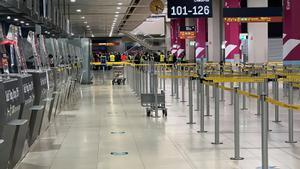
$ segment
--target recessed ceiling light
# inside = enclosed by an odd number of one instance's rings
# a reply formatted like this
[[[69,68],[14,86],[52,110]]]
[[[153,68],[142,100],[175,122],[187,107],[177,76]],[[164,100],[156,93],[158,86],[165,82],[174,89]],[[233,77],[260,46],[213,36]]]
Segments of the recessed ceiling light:
[[[10,20],[11,18],[11,16],[7,16],[7,19]]]
[[[75,11],[79,13],[83,11],[81,9],[77,9],[77,10]]]
[[[85,21],[84,24],[87,24],[89,22]]]
[[[120,15],[115,15],[115,17],[118,17]]]
[[[121,13],[117,11],[115,13],[117,14]]]
[[[24,25],[28,26],[31,24],[27,23]]]
[[[85,19],[84,15],[83,17],[82,15],[81,19]]]
[[[70,2],[76,2],[76,0],[70,0]]]
[[[122,7],[117,7],[118,10],[122,9],[120,8]]]
[[[21,25],[22,24],[26,23],[24,21],[20,21]]]
[[[90,28],[90,26],[88,25],[85,27]]]
[[[15,17],[14,21],[18,21],[20,19],[16,18]]]
[[[71,36],[74,36],[74,33],[71,33]]]
[[[123,3],[119,2],[120,3],[116,3],[119,5],[123,5]]]

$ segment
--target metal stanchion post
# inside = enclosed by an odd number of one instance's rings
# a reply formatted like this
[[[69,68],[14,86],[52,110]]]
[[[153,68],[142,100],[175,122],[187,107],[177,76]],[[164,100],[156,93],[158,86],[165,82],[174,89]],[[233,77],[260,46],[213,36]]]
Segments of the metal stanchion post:
[[[159,80],[160,84],[159,82],[160,87],[158,88],[163,89],[162,84],[162,78],[159,77]],[[159,66],[159,72],[160,70],[159,75],[162,76],[162,66]]]
[[[210,114],[210,95],[209,97],[210,94],[209,87],[208,83],[206,86],[205,84],[205,89],[206,93],[205,91],[206,95],[206,115],[204,116],[213,116],[211,115]]]
[[[239,87],[234,87],[234,157],[230,158],[232,160],[242,160],[245,158],[240,157],[240,118],[239,114],[240,112],[239,99],[239,95],[238,93]]]
[[[261,108],[262,110],[261,106],[262,108],[261,101],[259,100],[257,100],[257,114],[256,115],[260,116],[261,114]],[[262,88],[261,90],[262,86],[261,87],[262,84],[258,82],[257,85],[257,95],[261,95],[262,91]]]
[[[205,111],[204,106],[205,103],[204,98],[204,85],[202,79],[200,79],[200,131],[199,129],[198,133],[205,133],[208,131],[205,131],[205,125],[204,122],[205,124],[204,116],[205,118],[204,111]]]
[[[242,97],[242,110],[247,110],[246,103],[246,97],[244,94]],[[246,83],[243,83],[242,86],[242,90],[245,91],[246,91]]]
[[[283,95],[284,97],[288,97],[287,92],[288,94],[287,85],[284,81],[283,84]]]
[[[233,105],[234,95],[231,91],[230,93],[230,104],[228,105]],[[232,82],[231,81],[230,85],[231,90],[234,86]]]
[[[175,78],[175,87],[176,99],[179,100],[179,82],[178,78]],[[176,72],[175,76],[178,76],[178,69],[177,67],[175,74]]]
[[[171,78],[171,96],[174,96],[174,78]],[[174,66],[172,66],[171,71],[171,76],[172,76],[176,75],[174,73]]]
[[[193,98],[192,83],[193,83],[192,78],[190,78],[188,79],[188,83],[189,99],[189,122],[186,124],[195,124],[194,120],[193,119]]]
[[[163,90],[166,91],[166,78],[163,78]],[[167,75],[166,74],[166,66],[164,66],[163,69],[163,76]]]
[[[211,98],[214,98],[215,94],[215,91],[213,85],[212,87],[212,93],[213,91]]]
[[[186,102],[185,99],[185,78],[182,78],[182,82],[181,80],[182,84],[181,82],[181,87],[182,101],[180,102]],[[184,76],[184,72],[182,72],[181,75]]]
[[[288,111],[288,122],[289,120],[288,124],[289,126],[288,128],[289,132],[288,136],[289,138],[288,137],[289,140],[285,142],[288,143],[296,143],[298,142],[294,140],[294,118],[293,111],[294,110],[290,109]],[[293,86],[292,82],[289,82],[287,88],[288,86],[288,102],[291,106],[293,103]]]
[[[224,94],[224,90],[223,89],[219,89],[221,90],[221,97],[220,101],[223,102],[225,101]],[[224,86],[226,84],[222,83],[221,82],[221,86]]]
[[[148,67],[146,70],[145,84],[145,88],[146,88],[145,92],[148,93],[149,89],[148,85],[149,87],[149,76]]]
[[[268,112],[266,110],[266,95],[261,93],[259,101],[263,111],[260,113],[262,113],[261,124],[261,139],[262,149],[261,147],[262,155],[262,169],[269,169],[268,156],[268,118],[267,116]]]
[[[264,93],[266,96],[267,98],[269,95],[269,80],[267,79],[265,79],[264,84],[264,90],[263,88],[264,92]],[[265,111],[267,112],[267,116],[268,130],[271,131],[273,131],[269,129],[269,105],[266,101],[265,106],[266,104]],[[261,111],[263,111],[262,109]]]
[[[154,118],[159,118],[158,111],[158,79],[157,74],[154,74],[153,77],[154,90],[152,91],[154,91],[155,101],[155,114]]]
[[[199,111],[200,109],[200,84],[198,79],[196,82],[196,90],[197,88],[196,93],[196,104],[197,106],[195,111]]]
[[[248,83],[248,92],[251,93],[252,92],[251,87],[251,83]]]
[[[222,144],[224,143],[220,142],[220,122],[219,115],[220,111],[219,106],[220,103],[219,98],[219,87],[218,89],[219,84],[215,84],[214,88],[215,92],[214,91],[215,97],[215,141],[211,144]]]
[[[276,78],[275,81],[273,83],[273,92],[274,98],[275,100],[279,100],[279,86],[278,81]],[[275,105],[275,121],[273,122],[277,123],[281,122],[279,118],[279,106]]]

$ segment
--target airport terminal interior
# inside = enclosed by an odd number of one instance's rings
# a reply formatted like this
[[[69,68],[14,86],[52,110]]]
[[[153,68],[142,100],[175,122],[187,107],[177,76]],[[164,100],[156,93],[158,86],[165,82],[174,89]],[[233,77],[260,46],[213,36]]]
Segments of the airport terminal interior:
[[[300,169],[300,21],[300,0],[0,0],[0,169]]]

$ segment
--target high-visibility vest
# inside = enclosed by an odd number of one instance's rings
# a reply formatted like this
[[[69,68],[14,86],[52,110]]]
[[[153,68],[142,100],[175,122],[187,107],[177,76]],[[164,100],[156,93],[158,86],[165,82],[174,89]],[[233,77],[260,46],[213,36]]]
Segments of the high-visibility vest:
[[[161,54],[160,57],[160,62],[165,62],[165,59],[164,61],[165,57],[165,56]]]
[[[115,62],[115,55],[110,55],[110,62]]]
[[[171,54],[170,53],[168,61],[171,62],[173,62],[173,55]]]

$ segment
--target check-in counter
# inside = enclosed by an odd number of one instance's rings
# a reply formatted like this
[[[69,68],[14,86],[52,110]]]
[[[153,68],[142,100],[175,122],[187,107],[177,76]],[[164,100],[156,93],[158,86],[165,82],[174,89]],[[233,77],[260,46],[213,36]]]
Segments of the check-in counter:
[[[47,72],[42,70],[28,70],[28,73],[32,75],[33,79],[34,93],[35,96],[33,106],[31,109],[32,112],[31,117],[29,123],[29,146],[31,146],[37,138],[38,137],[40,133],[43,120],[45,107],[46,103],[45,100],[47,97],[48,88],[47,83]]]
[[[21,90],[20,81],[19,79],[5,79],[1,78],[0,83],[0,108],[1,106],[0,113],[0,169],[7,169],[8,167],[8,163],[13,145],[13,143],[16,131],[17,126],[19,126],[27,122],[20,120],[19,121],[21,106],[21,102],[22,102],[20,94]]]
[[[21,159],[25,154],[27,149],[29,148],[25,148],[25,142],[27,143],[28,141],[27,134],[29,127],[29,122],[31,115],[31,110],[30,110],[33,105],[34,98],[33,91],[33,82],[32,75],[28,74],[10,74],[4,76],[9,76],[10,78],[14,78],[19,79],[20,87],[21,85],[20,92],[21,104],[19,118],[20,125],[17,126],[14,138],[13,143],[12,149],[9,162],[9,169],[12,169]]]

